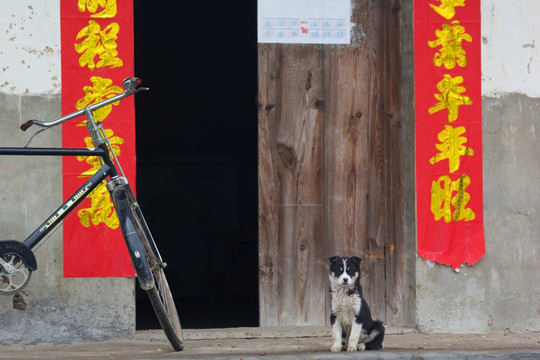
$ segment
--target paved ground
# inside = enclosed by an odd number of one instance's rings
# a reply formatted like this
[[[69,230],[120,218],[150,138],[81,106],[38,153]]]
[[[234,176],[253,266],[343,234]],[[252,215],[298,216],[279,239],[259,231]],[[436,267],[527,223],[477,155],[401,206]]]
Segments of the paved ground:
[[[181,352],[174,352],[161,331],[151,331],[137,332],[134,338],[130,339],[69,345],[53,344],[29,345],[0,345],[0,359],[38,359],[42,360],[75,359],[116,359],[120,360],[149,359],[244,359],[274,360],[289,359],[333,360],[344,359],[383,359],[396,360],[400,359],[475,360],[540,359],[540,333],[493,333],[481,335],[469,334],[465,335],[447,334],[419,334],[410,329],[388,328],[384,343],[384,350],[352,353],[329,353],[330,342],[329,329],[320,327],[288,327],[286,328],[249,328],[198,330],[184,330],[185,350]]]

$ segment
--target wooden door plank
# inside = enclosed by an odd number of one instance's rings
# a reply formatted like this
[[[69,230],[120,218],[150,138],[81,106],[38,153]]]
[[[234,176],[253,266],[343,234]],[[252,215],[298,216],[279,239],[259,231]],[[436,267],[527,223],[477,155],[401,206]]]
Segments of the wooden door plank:
[[[281,326],[296,325],[322,325],[326,324],[325,311],[325,295],[327,291],[325,287],[325,266],[320,260],[324,255],[324,249],[321,245],[322,237],[316,236],[317,233],[323,233],[323,205],[313,205],[306,206],[281,206],[279,211],[282,224],[280,228],[280,315],[279,323]]]
[[[259,83],[258,106],[258,172],[259,212],[259,307],[261,326],[277,326],[279,306],[278,301],[278,270],[279,266],[278,257],[278,205],[277,148],[276,136],[277,132],[277,79],[278,75],[277,62],[277,44],[258,44],[258,75]]]
[[[323,137],[322,69],[320,52],[312,46],[284,45],[279,47],[279,97],[277,147],[279,160],[277,168],[279,183],[279,281],[280,325],[317,325],[324,324],[325,301],[321,294],[325,293],[325,267],[318,265],[324,254],[324,189],[323,166]]]
[[[401,325],[410,326],[415,324],[415,236],[405,236],[405,216],[408,211],[414,218],[414,194],[412,190],[408,206],[405,201],[404,170],[405,165],[414,168],[414,125],[411,119],[413,99],[413,81],[402,77],[402,62],[412,79],[413,74],[412,65],[407,66],[412,60],[412,3],[395,0],[390,0],[385,9],[385,50],[387,60],[385,74],[385,96],[386,102],[385,111],[388,123],[387,138],[387,187],[388,191],[387,200],[388,229],[386,251],[386,322],[390,325]],[[402,18],[409,23],[410,32],[403,32]],[[411,177],[408,186],[414,188],[414,177]],[[404,136],[407,143],[413,145],[404,150]],[[402,94],[407,86],[411,91]],[[402,107],[409,107],[409,111],[404,111]],[[403,128],[410,130],[404,133]],[[403,121],[408,122],[404,127]],[[407,99],[402,102],[402,97]],[[410,36],[408,40],[405,36]]]
[[[325,79],[325,140],[326,218],[327,256],[339,255],[344,256],[361,256],[360,242],[365,238],[367,214],[366,210],[368,170],[366,151],[368,140],[369,105],[367,97],[362,95],[367,92],[366,83],[360,74],[368,73],[364,63],[360,58],[362,53],[358,47],[354,50],[336,48],[324,50]]]

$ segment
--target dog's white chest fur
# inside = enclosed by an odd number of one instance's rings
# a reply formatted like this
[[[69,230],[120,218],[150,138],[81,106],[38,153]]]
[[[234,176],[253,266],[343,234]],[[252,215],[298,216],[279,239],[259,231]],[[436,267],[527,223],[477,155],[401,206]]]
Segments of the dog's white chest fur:
[[[349,327],[354,322],[357,315],[359,314],[361,306],[361,299],[359,295],[355,293],[351,294],[349,289],[345,287],[333,284],[332,285],[332,296],[331,301],[332,311],[336,316],[336,321],[340,321],[342,325]]]

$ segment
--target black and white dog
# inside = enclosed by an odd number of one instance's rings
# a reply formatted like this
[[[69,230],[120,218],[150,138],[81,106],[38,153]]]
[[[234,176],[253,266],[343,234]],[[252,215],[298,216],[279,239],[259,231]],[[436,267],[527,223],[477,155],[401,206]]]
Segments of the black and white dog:
[[[341,351],[345,347],[347,351],[372,350],[376,350],[381,349],[385,330],[382,322],[377,320],[373,322],[369,307],[362,295],[362,289],[360,283],[360,267],[361,259],[357,257],[341,257],[335,256],[330,258],[330,272],[329,276],[330,282],[331,308],[331,320],[333,343],[331,347],[331,351],[336,352]]]

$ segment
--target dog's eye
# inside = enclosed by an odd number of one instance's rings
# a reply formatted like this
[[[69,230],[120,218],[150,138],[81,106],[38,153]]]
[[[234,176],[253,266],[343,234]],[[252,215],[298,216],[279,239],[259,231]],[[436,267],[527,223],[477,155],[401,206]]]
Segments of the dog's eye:
[[[342,272],[343,271],[343,267],[340,267],[340,271]]]
[[[347,270],[348,273],[350,271],[350,267],[347,267],[346,271]]]

